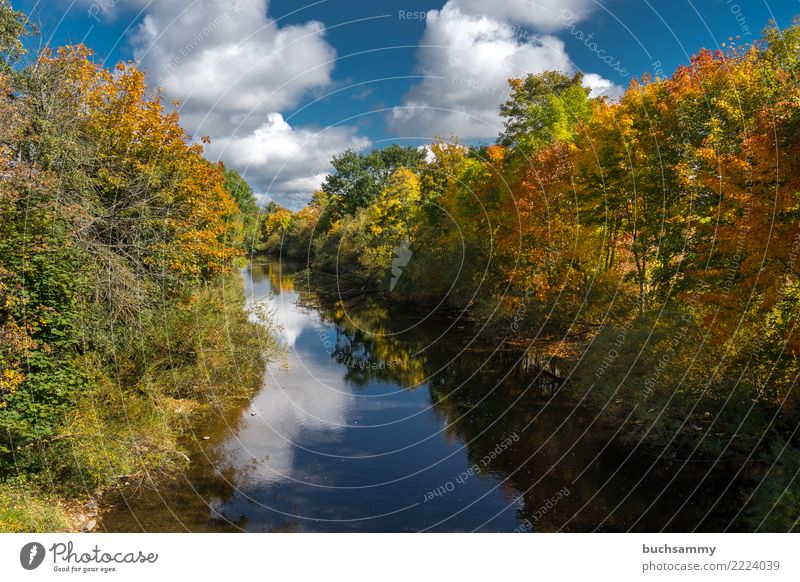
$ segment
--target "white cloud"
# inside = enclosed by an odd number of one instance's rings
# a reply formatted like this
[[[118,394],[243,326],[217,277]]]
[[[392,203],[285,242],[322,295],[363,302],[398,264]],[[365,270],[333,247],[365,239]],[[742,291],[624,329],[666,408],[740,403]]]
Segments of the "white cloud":
[[[313,21],[286,27],[268,15],[268,0],[83,0],[85,5],[104,7],[98,18],[118,18],[124,9],[133,16],[141,9],[146,13],[130,37],[136,57],[152,81],[162,86],[167,100],[181,100],[181,123],[193,136],[211,135],[210,159],[220,159],[243,173],[264,201],[271,199],[294,206],[301,205],[329,170],[329,159],[346,148],[363,149],[372,145],[352,127],[292,127],[281,113],[292,110],[309,93],[329,89],[336,51],[326,40],[324,24]],[[494,138],[503,127],[497,110],[506,97],[508,78],[547,69],[574,70],[560,39],[546,34],[530,34],[519,25],[533,26],[539,31],[555,29],[566,18],[584,17],[590,9],[590,0],[508,0],[494,3],[476,0],[450,0],[441,10],[428,12],[427,27],[418,56],[420,71],[429,76],[406,94],[403,105],[390,112],[389,126],[404,136],[431,137],[435,131],[447,136],[452,132],[464,138]],[[587,85],[597,92],[613,95],[616,87],[597,75],[587,75]]]
[[[587,73],[584,77],[583,85],[591,89],[590,97],[597,97],[603,95],[613,99],[617,99],[622,96],[625,90],[624,88],[594,73]]]
[[[308,90],[329,85],[336,52],[324,39],[324,24],[314,21],[299,25],[280,27],[276,21],[268,17],[266,0],[160,0],[149,5],[148,12],[132,38],[135,57],[164,90],[168,97],[181,99],[185,124],[199,132],[218,134],[231,127],[258,125],[260,114],[284,110],[295,105]]]
[[[248,418],[242,425],[233,446],[226,448],[224,458],[233,466],[248,466],[253,458],[265,459],[237,477],[240,487],[251,480],[261,482],[280,482],[298,474],[295,459],[296,448],[292,445],[298,440],[302,429],[312,429],[317,438],[328,438],[348,424],[347,417],[355,397],[345,382],[340,365],[331,358],[321,360],[308,354],[303,346],[296,343],[299,336],[304,332],[319,336],[320,322],[315,316],[297,308],[295,293],[283,293],[270,297],[259,296],[258,291],[254,290],[256,300],[266,300],[278,328],[277,332],[287,349],[286,360],[269,365],[263,387],[250,404],[250,409],[257,411],[258,419]]]
[[[293,109],[309,93],[330,88],[336,50],[326,41],[324,24],[315,21],[285,26],[268,15],[268,0],[136,0],[113,4],[113,0],[98,0],[108,8],[102,17],[117,18],[123,8],[133,15],[136,8],[145,10],[144,18],[129,36],[136,60],[147,73],[151,83],[162,86],[166,100],[180,100],[181,123],[192,136],[210,135],[213,140],[206,153],[210,159],[220,159],[243,174],[264,201],[272,199],[293,206],[303,205],[328,170],[331,157],[347,148],[363,149],[371,143],[348,126],[323,129],[291,126],[280,113]]]
[[[357,134],[353,127],[308,128],[294,128],[278,113],[271,113],[266,116],[266,121],[252,132],[213,141],[207,149],[209,158],[230,160],[249,182],[259,185],[266,199],[275,199],[281,203],[297,206],[305,202],[312,191],[318,188],[329,169],[329,159],[347,149],[361,150],[371,146],[370,140]]]
[[[462,139],[493,138],[499,134],[503,126],[498,109],[508,96],[508,79],[546,70],[560,70],[571,74],[577,70],[567,54],[562,40],[549,34],[533,34],[521,30],[509,21],[514,19],[549,28],[558,22],[560,6],[575,15],[587,13],[588,2],[577,0],[525,2],[520,0],[501,3],[478,2],[473,0],[451,0],[439,11],[428,11],[426,29],[418,54],[418,69],[427,77],[407,93],[401,106],[394,108],[389,117],[390,126],[396,133],[405,137],[429,137],[436,132],[447,136],[453,132]],[[591,75],[591,89],[611,94],[616,87],[598,75]],[[533,4],[550,7],[550,12],[530,12]]]
[[[484,0],[449,0],[448,5],[467,15],[487,16],[500,21],[511,21],[516,23],[529,25],[540,31],[553,31],[560,27],[565,20],[572,18],[582,19],[590,13],[595,4],[594,0],[504,0],[500,2],[488,2]]]

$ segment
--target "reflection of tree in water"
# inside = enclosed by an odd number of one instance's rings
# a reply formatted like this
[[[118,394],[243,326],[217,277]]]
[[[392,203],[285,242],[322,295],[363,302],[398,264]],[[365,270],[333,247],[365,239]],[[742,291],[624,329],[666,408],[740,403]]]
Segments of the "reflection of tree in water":
[[[692,467],[687,469],[664,491],[680,467],[641,452],[628,459],[629,447],[614,440],[615,428],[597,424],[593,415],[563,394],[550,392],[550,374],[536,365],[542,360],[520,351],[482,351],[478,349],[463,354],[430,381],[430,391],[435,410],[444,418],[449,431],[465,442],[469,459],[480,471],[505,480],[500,490],[514,500],[522,491],[522,502],[516,510],[519,521],[531,524],[533,531],[591,531],[597,527],[609,531],[624,531],[633,526],[640,531],[654,531],[666,526],[677,532],[698,525],[718,496],[721,474],[712,477],[677,517],[674,513],[697,484]],[[429,361],[443,360],[453,342],[444,342],[431,350]],[[492,457],[491,452],[505,439],[515,433],[520,440]],[[721,507],[712,518],[726,525],[726,509]],[[570,493],[553,503],[552,498],[566,486]],[[720,526],[707,521],[703,525],[712,531]]]
[[[639,516],[646,513],[645,524],[663,526],[674,516],[676,496],[684,494],[688,482],[680,479],[652,508],[648,508],[675,472],[667,463],[657,463],[649,473],[651,459],[636,455],[637,462],[626,461],[627,449],[613,441],[614,429],[593,424],[593,416],[557,391],[559,368],[539,349],[506,348],[480,339],[465,349],[473,338],[469,329],[455,327],[439,338],[445,326],[441,317],[413,327],[415,314],[366,301],[356,306],[337,303],[322,307],[323,316],[338,330],[334,357],[347,367],[346,379],[361,387],[372,381],[394,382],[412,389],[428,383],[433,408],[445,421],[448,436],[465,444],[470,466],[475,469],[474,479],[489,474],[502,481],[498,488],[527,529],[535,531],[573,530],[590,531],[602,523],[601,529],[617,531],[631,527]],[[679,522],[701,514],[703,504],[674,520],[674,528],[680,528]],[[628,496],[632,485],[645,477],[635,494]],[[507,446],[500,446],[514,435],[516,440]],[[555,504],[552,500],[559,492],[563,492]],[[396,365],[374,366],[393,361]]]
[[[248,267],[251,283],[256,284],[261,283],[269,277],[269,272],[272,266],[266,261],[262,261],[254,260],[249,263]]]
[[[321,306],[322,317],[336,329],[336,341],[331,357],[347,368],[345,379],[356,386],[363,387],[373,381],[394,382],[406,388],[418,388],[425,380],[427,354],[418,352],[426,346],[424,334],[399,334],[407,325],[391,310],[372,301],[366,301],[354,307],[347,306],[340,302]]]
[[[469,461],[479,474],[490,474],[503,481],[500,490],[510,503],[518,499],[520,492],[524,492],[516,510],[518,518],[533,521],[533,515],[548,498],[564,485],[570,471],[570,465],[559,466],[558,471],[545,475],[555,455],[568,449],[575,437],[574,431],[553,431],[560,421],[552,413],[543,416],[540,422],[535,421],[536,416],[553,404],[549,389],[549,376],[530,366],[530,361],[522,351],[514,350],[491,351],[478,348],[463,353],[433,378],[430,384],[431,398],[435,409],[443,418],[450,432],[466,443]],[[555,522],[559,514],[555,509],[537,529],[557,529]],[[531,459],[527,458],[550,438],[550,443]],[[568,501],[563,499],[560,514],[564,513]],[[509,446],[503,446],[511,436],[515,440]],[[539,478],[541,483],[531,488]]]
[[[578,474],[580,465],[568,464],[545,476],[546,471],[576,440],[585,421],[560,432],[553,430],[569,412],[561,407],[556,414],[548,413],[542,422],[532,422],[552,397],[553,368],[548,372],[539,367],[544,363],[540,353],[514,349],[495,350],[495,346],[477,342],[469,349],[463,350],[472,337],[463,326],[452,329],[441,339],[442,322],[414,326],[412,332],[404,333],[414,322],[414,315],[366,300],[358,306],[344,305],[340,302],[321,307],[322,316],[338,330],[333,357],[347,367],[346,378],[359,387],[374,381],[394,382],[408,388],[419,388],[424,381],[429,386],[433,408],[445,420],[447,433],[454,439],[465,442],[470,465],[475,468],[475,478],[489,474],[503,480],[499,491],[511,504],[541,476],[541,482],[524,495],[516,510],[520,518],[534,521],[534,515],[547,500]],[[577,510],[580,495],[559,501],[560,509],[551,509],[534,529],[557,529],[558,520],[564,521],[568,505]],[[550,442],[532,461],[526,462],[527,457],[549,438]],[[389,361],[396,365],[374,366]],[[504,445],[513,436],[516,442]]]
[[[472,341],[472,329],[454,325],[440,337],[453,321],[442,315],[421,323],[417,313],[368,301],[314,305],[325,321],[334,326],[337,333],[332,357],[346,367],[346,379],[358,387],[374,382],[388,382],[412,389],[428,384],[433,411],[443,419],[447,436],[455,443],[464,443],[473,480],[490,476],[501,481],[497,488],[526,531],[553,531],[562,528],[575,531],[590,531],[602,524],[601,529],[613,531],[627,530],[639,516],[646,515],[637,527],[651,531],[665,527],[697,479],[679,479],[651,509],[650,505],[674,474],[674,468],[659,462],[634,491],[633,486],[649,470],[651,460],[637,453],[635,463],[625,460],[628,449],[611,442],[615,429],[592,424],[594,417],[561,394],[552,392],[552,375],[559,372],[538,350],[506,349],[489,340]],[[120,531],[183,531],[226,531],[254,525],[241,516],[225,514],[238,504],[230,502],[236,493],[230,483],[246,481],[251,467],[226,468],[224,448],[213,445],[227,440],[240,409],[219,414],[208,442],[197,443],[188,474],[143,503],[136,500],[136,517],[117,517],[112,521]],[[670,527],[678,531],[693,528],[707,509],[725,485],[708,478],[708,486]],[[294,291],[292,272],[284,266],[253,261],[252,278],[255,283],[268,278],[275,293]],[[283,523],[270,525],[290,532],[300,526],[289,518]],[[570,492],[553,504],[552,499],[566,487]],[[118,507],[124,507],[124,499],[118,498]],[[177,517],[167,507],[175,508]]]
[[[250,276],[252,284],[259,284],[269,279],[271,293],[277,296],[283,293],[290,293],[296,290],[295,288],[298,265],[290,262],[277,261],[273,260],[254,260],[249,263]]]
[[[291,265],[273,261],[267,261],[266,265],[272,293],[279,296],[282,293],[289,293],[295,291],[295,284],[296,272]]]

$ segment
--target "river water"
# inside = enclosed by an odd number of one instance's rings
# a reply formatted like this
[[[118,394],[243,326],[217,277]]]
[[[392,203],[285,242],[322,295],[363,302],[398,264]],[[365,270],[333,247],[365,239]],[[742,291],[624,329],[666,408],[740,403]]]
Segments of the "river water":
[[[156,490],[124,488],[110,499],[114,505],[101,521],[105,531],[168,531],[473,532],[721,530],[730,525],[740,504],[733,489],[721,495],[729,481],[725,467],[716,468],[701,480],[695,464],[668,463],[618,442],[615,429],[595,423],[595,413],[579,406],[562,391],[555,393],[531,354],[522,350],[498,349],[498,342],[479,337],[475,328],[454,315],[383,305],[362,296],[342,303],[313,301],[304,280],[287,265],[257,256],[243,273],[250,305],[268,306],[287,354],[268,366],[261,389],[247,405],[226,410],[196,428],[188,471]]]

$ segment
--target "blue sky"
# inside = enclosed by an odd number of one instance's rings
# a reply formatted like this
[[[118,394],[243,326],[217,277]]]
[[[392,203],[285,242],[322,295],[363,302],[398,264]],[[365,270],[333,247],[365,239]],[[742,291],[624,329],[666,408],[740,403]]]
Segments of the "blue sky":
[[[470,143],[492,141],[502,126],[496,107],[504,100],[507,78],[548,69],[583,71],[594,94],[618,95],[631,78],[660,67],[668,75],[701,47],[716,48],[736,35],[743,42],[753,41],[771,18],[784,28],[800,10],[798,0],[424,0],[326,0],[306,2],[275,0],[11,0],[14,6],[32,14],[52,46],[81,42],[93,48],[99,61],[136,60],[147,72],[152,83],[163,85],[167,99],[181,99],[182,124],[194,135],[210,135],[213,141],[207,155],[239,170],[262,197],[296,207],[304,202],[327,170],[329,157],[346,148],[367,149],[397,142],[420,146],[438,134],[453,134]]]

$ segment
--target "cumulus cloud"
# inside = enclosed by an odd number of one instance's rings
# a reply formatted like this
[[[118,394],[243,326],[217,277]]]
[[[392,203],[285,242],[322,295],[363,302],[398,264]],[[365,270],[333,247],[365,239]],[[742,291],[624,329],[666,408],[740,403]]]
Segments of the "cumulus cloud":
[[[318,188],[329,169],[329,160],[336,154],[348,149],[362,150],[370,146],[370,140],[357,134],[353,127],[340,127],[314,128],[308,127],[296,128],[287,123],[281,114],[273,112],[267,115],[264,123],[251,132],[212,141],[207,150],[209,157],[224,160],[235,160],[237,168],[249,182],[263,186],[263,192],[274,193],[264,197],[265,200],[277,197],[279,202],[294,207],[302,206],[312,191]]]
[[[493,138],[503,129],[498,107],[508,98],[508,79],[552,69],[573,73],[577,70],[566,52],[564,42],[553,35],[527,32],[511,21],[521,21],[548,28],[558,22],[561,14],[557,7],[568,10],[571,18],[588,11],[588,2],[577,0],[527,2],[521,0],[502,3],[481,3],[471,0],[450,0],[440,11],[432,10],[427,13],[426,28],[418,54],[418,68],[426,78],[407,92],[403,104],[390,111],[389,124],[396,133],[405,137],[430,137],[434,132],[448,135],[452,132],[464,139]],[[617,86],[596,74],[587,75],[587,85],[597,94],[616,94]],[[532,10],[533,5],[550,8],[545,11]]]
[[[324,24],[314,21],[286,26],[268,16],[268,0],[132,0],[123,3],[110,0],[91,0],[104,8],[97,17],[116,18],[125,10],[132,14],[143,9],[144,16],[129,37],[137,62],[146,71],[151,83],[162,86],[166,100],[180,100],[181,124],[194,136],[209,135],[213,141],[207,152],[209,159],[219,159],[242,173],[264,200],[272,199],[294,206],[302,205],[329,169],[328,161],[345,148],[363,149],[371,144],[349,127],[330,128],[292,127],[281,114],[292,109],[309,93],[329,88],[337,51],[326,41]]]
[[[449,0],[448,5],[467,15],[488,16],[500,21],[511,21],[516,23],[529,25],[539,31],[552,31],[558,29],[566,19],[572,18],[581,19],[588,15],[595,4],[593,0],[504,0],[500,2],[488,2],[484,0]]]
[[[584,85],[591,89],[590,97],[606,96],[612,99],[617,99],[623,95],[625,89],[619,85],[615,84],[609,80],[604,78],[597,74],[593,73],[587,73],[584,77]]]
[[[324,24],[314,21],[299,25],[280,27],[276,21],[267,17],[267,0],[160,0],[149,5],[148,12],[132,37],[135,57],[163,88],[167,96],[180,98],[187,125],[210,134],[219,134],[232,127],[250,129],[259,123],[259,114],[284,110],[295,105],[310,89],[330,85],[336,52],[324,39]]]
[[[181,122],[193,136],[210,135],[213,139],[207,155],[241,171],[264,200],[271,199],[293,206],[301,205],[329,171],[329,159],[346,148],[365,149],[372,144],[353,127],[293,127],[283,114],[296,107],[307,94],[329,89],[337,51],[326,41],[324,24],[314,21],[286,26],[268,15],[269,0],[81,0],[94,8],[98,19],[119,17],[123,12],[144,15],[129,37],[136,58],[153,82],[163,87],[166,99],[181,101]],[[430,137],[436,132],[448,135],[453,132],[465,139],[495,137],[503,127],[497,110],[507,96],[507,78],[550,69],[575,72],[561,40],[546,33],[589,13],[593,0],[509,0],[494,3],[481,0],[449,0],[441,10],[428,11],[426,29],[418,54],[418,69],[428,77],[410,90],[388,116],[391,129],[405,137]],[[594,94],[616,95],[621,89],[597,74],[585,76]],[[521,26],[531,26],[538,32],[530,33]]]

